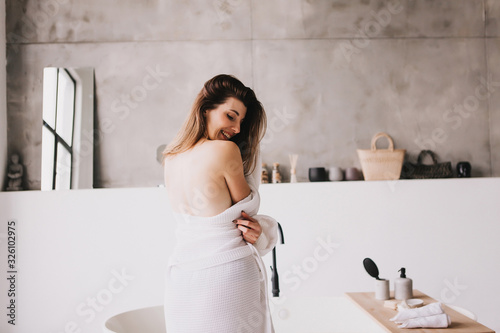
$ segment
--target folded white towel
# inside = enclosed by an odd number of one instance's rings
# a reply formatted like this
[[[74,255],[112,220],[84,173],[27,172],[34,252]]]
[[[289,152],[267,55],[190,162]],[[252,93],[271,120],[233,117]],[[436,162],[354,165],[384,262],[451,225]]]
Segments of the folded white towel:
[[[442,308],[441,303],[437,302],[436,303],[432,303],[425,306],[419,308],[409,309],[403,309],[394,317],[389,320],[394,321],[397,323],[402,323],[409,319],[415,318],[432,316],[445,313]]]
[[[451,319],[446,313],[431,316],[421,317],[409,319],[403,322],[398,328],[447,328],[451,323]]]

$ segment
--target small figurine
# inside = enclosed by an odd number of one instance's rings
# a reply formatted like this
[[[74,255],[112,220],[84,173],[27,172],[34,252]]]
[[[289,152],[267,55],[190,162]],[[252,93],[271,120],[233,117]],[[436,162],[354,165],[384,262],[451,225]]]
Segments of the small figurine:
[[[266,163],[262,163],[262,167],[261,182],[262,184],[267,183],[269,183],[268,173],[267,169],[267,165]]]
[[[8,179],[8,185],[6,189],[8,191],[16,191],[23,190],[22,186],[23,168],[22,164],[19,163],[19,155],[15,154],[14,153],[11,157],[11,162],[12,162],[8,167],[8,171],[7,175]]]
[[[273,163],[272,178],[272,183],[280,183],[282,182],[282,178],[278,168],[279,167],[279,163],[275,163],[277,162]]]

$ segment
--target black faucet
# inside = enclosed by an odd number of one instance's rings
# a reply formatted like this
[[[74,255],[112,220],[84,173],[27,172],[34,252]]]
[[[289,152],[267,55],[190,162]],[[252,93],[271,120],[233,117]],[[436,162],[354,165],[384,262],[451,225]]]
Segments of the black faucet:
[[[279,281],[277,269],[276,258],[276,246],[272,249],[273,255],[273,266],[271,266],[272,275],[271,279],[272,285],[272,291],[273,297],[279,297],[279,291],[280,293],[279,285]],[[284,238],[282,229],[280,224],[278,222],[278,228],[281,241],[281,244],[284,244]]]

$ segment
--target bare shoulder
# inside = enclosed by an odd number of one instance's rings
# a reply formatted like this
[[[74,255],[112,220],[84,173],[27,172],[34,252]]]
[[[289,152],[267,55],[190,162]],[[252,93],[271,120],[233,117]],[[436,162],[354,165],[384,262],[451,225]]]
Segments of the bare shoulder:
[[[237,176],[243,176],[244,171],[243,168],[243,163],[240,150],[237,144],[231,141],[214,140],[209,142],[209,144],[204,147],[206,150],[204,154],[207,160],[211,161],[212,166],[223,172],[225,178]]]
[[[229,191],[229,193],[232,204],[236,203],[249,195],[250,191],[249,185],[247,183],[244,174],[244,169],[240,150],[237,144],[231,141],[213,140],[215,141],[210,141],[203,147],[204,151],[203,154],[209,162],[212,169],[217,171],[215,173],[223,177],[223,181]]]
[[[236,143],[230,141],[215,140],[207,142],[205,149],[207,153],[208,153],[216,158],[224,160],[233,160],[235,159],[241,161],[241,154],[239,148]]]

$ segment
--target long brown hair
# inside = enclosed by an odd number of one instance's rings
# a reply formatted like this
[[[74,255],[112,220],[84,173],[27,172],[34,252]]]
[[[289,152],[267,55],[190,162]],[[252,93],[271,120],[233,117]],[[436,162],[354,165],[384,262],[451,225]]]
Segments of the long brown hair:
[[[174,139],[167,147],[163,153],[164,159],[186,151],[190,149],[202,138],[208,138],[207,123],[206,118],[202,115],[206,111],[215,109],[220,105],[226,102],[228,98],[232,97],[241,101],[247,109],[245,119],[241,124],[239,133],[230,139],[239,146],[243,162],[245,175],[252,173],[255,168],[255,160],[259,145],[265,133],[267,122],[265,111],[262,105],[257,99],[253,90],[245,85],[232,75],[220,74],[207,81],[197,96],[186,120]]]

